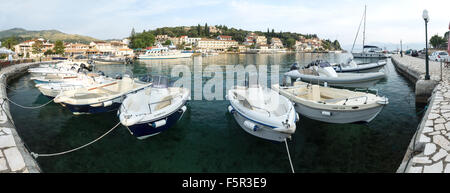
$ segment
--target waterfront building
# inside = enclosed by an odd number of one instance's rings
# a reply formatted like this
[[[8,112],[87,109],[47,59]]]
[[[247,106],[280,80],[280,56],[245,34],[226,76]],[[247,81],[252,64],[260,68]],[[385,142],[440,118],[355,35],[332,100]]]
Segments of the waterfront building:
[[[112,47],[111,43],[103,41],[94,41],[89,44],[89,46],[94,50],[98,50],[98,53],[102,55],[113,55],[114,51],[113,47]]]
[[[196,48],[203,52],[204,51],[225,51],[231,47],[236,47],[238,46],[238,42],[233,40],[219,40],[202,38],[201,40],[197,41],[196,45]]]
[[[275,37],[271,39],[271,48],[278,49],[283,48],[283,44],[281,40],[279,38],[275,38]]]
[[[49,41],[42,38],[37,38],[39,39],[34,39],[25,41],[14,46],[15,53],[19,56],[26,57],[26,56],[33,57],[37,57],[42,56],[44,52],[50,49],[53,49],[54,45],[54,44],[49,42]],[[36,53],[36,54],[32,52],[33,50],[32,46],[38,41],[42,44],[41,53]]]
[[[89,45],[78,43],[70,43],[65,45],[65,51],[64,49],[65,55],[71,56],[80,55],[85,55],[88,49],[89,49]]]
[[[232,40],[232,36],[220,35],[216,37],[218,38],[216,39],[221,40]]]
[[[255,39],[255,44],[258,46],[256,47],[265,46],[267,45],[267,38],[264,36],[258,36],[254,37]]]

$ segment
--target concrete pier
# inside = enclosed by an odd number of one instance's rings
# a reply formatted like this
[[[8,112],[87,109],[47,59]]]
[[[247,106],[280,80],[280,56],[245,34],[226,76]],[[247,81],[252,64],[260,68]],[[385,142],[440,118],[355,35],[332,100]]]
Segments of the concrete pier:
[[[412,82],[415,83],[415,87],[416,101],[418,103],[427,103],[435,86],[441,81],[441,66],[439,62],[429,61],[429,66],[430,80],[424,80],[425,74],[425,60],[418,58],[405,55],[401,58],[400,55],[393,55],[391,58],[393,63],[398,71]]]
[[[17,132],[9,110],[9,102],[6,100],[7,94],[6,86],[9,80],[19,77],[30,67],[45,63],[55,63],[53,62],[40,62],[35,63],[28,63],[18,64],[3,68],[0,71],[0,103],[2,108],[0,108],[0,173],[38,173],[42,171],[37,163],[26,148],[24,143]]]
[[[425,60],[408,56],[401,57],[397,55],[392,57],[392,60],[398,70],[412,81],[416,81],[416,97],[419,93],[420,100],[428,101],[427,109],[421,122],[406,151],[404,158],[397,171],[399,173],[450,173],[450,86],[449,75],[450,69],[442,67],[442,80],[441,77],[441,70],[440,63],[430,61],[430,70],[431,80],[427,82],[423,82],[423,78],[425,73]],[[430,95],[429,101],[427,95]]]

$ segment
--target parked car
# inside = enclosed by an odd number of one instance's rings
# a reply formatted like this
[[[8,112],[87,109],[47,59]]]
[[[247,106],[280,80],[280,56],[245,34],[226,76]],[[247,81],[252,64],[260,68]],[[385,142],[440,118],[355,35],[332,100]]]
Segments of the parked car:
[[[445,51],[435,51],[437,52],[433,52],[429,57],[429,60],[436,61],[442,61],[447,60],[448,56],[449,57],[447,52]]]
[[[417,50],[412,50],[411,52],[411,56],[416,57],[420,56],[419,55]]]

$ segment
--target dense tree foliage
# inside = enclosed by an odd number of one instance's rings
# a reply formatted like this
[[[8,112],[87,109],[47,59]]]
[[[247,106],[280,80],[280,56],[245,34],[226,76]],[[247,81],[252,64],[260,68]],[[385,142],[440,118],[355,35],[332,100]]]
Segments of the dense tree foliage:
[[[307,39],[318,38],[317,34],[304,34],[288,32],[275,32],[275,29],[271,29],[267,28],[267,32],[255,31],[249,31],[241,29],[231,28],[224,25],[217,25],[215,26],[218,32],[212,32],[209,28],[207,22],[203,26],[199,24],[196,26],[192,26],[188,27],[184,26],[172,27],[166,27],[158,28],[153,30],[145,31],[145,30],[141,33],[135,33],[133,27],[132,33],[130,37],[131,42],[130,47],[134,49],[137,48],[143,48],[154,45],[155,41],[155,36],[160,35],[167,35],[170,37],[178,37],[186,35],[190,37],[213,38],[217,37],[219,35],[223,35],[232,36],[232,38],[240,43],[244,43],[245,38],[248,34],[253,32],[257,35],[266,36],[268,45],[270,43],[271,39],[275,37],[280,39],[283,43],[285,47],[289,48],[293,48],[296,41],[300,40],[300,35]],[[340,43],[336,40],[332,42],[329,40],[324,40],[324,49],[337,50],[341,49]],[[163,43],[167,45],[167,42]]]
[[[57,40],[55,43],[53,50],[53,53],[56,54],[63,55],[65,52],[65,48],[63,42],[61,40]]]
[[[437,35],[432,36],[429,41],[429,42],[433,48],[441,48],[445,47],[446,43],[448,40],[443,37],[440,36],[436,34]]]

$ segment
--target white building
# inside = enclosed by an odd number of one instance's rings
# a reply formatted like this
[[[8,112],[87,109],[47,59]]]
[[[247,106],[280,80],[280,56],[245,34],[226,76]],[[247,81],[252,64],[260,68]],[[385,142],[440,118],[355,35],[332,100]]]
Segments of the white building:
[[[236,47],[238,46],[238,42],[233,40],[224,40],[206,39],[202,39],[198,41],[196,45],[197,49],[198,49],[202,51],[225,51],[229,48],[232,47]]]

